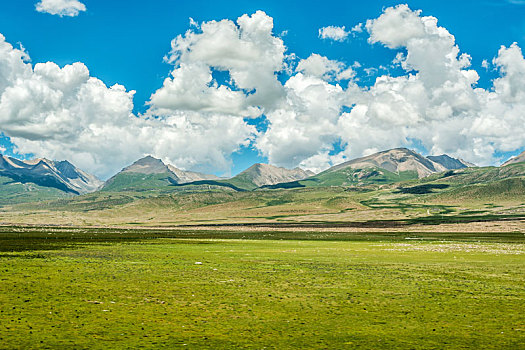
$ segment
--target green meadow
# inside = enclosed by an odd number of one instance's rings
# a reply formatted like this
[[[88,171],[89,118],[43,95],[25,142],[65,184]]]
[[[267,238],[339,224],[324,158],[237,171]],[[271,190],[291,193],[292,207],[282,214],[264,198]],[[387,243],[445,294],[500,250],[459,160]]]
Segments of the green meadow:
[[[2,227],[0,231],[0,349],[71,348],[77,349],[134,348],[199,348],[222,349],[243,348],[264,349],[308,348],[419,349],[521,349],[525,343],[525,242],[523,233],[506,233],[486,235],[463,233],[376,233],[278,232],[143,230]]]

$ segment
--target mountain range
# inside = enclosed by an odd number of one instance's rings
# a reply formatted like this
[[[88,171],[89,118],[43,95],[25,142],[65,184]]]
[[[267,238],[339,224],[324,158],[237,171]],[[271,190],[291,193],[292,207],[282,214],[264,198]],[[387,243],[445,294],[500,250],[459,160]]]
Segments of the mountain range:
[[[182,170],[151,156],[147,156],[126,167],[105,182],[77,168],[67,161],[53,161],[45,159],[22,160],[0,155],[0,192],[3,196],[2,204],[75,196],[97,191],[109,193],[118,192],[135,192],[155,194],[161,192],[216,190],[239,191],[249,191],[257,189],[271,189],[305,187],[341,186],[346,187],[389,184],[426,178],[434,174],[456,171],[455,175],[475,181],[483,178],[483,174],[494,173],[493,167],[475,169],[488,169],[474,172],[458,172],[475,166],[468,162],[445,155],[425,157],[412,150],[405,148],[395,148],[345,162],[330,168],[318,174],[298,168],[288,169],[267,164],[256,164],[235,176],[228,179],[196,172]],[[502,167],[525,161],[525,152],[504,163]],[[504,177],[509,171],[499,171],[497,176]]]
[[[33,183],[40,186],[47,187],[53,187],[65,192],[75,194],[83,194],[95,191],[104,183],[94,176],[83,171],[77,168],[68,161],[54,161],[43,158],[28,160],[19,160],[11,157],[0,155],[0,176],[10,178],[15,182],[24,183]]]
[[[423,178],[435,173],[444,172],[450,170],[463,169],[473,166],[473,164],[446,155],[425,157],[413,151],[406,148],[397,148],[380,152],[367,156],[348,161],[330,168],[314,176],[304,180],[293,183],[274,185],[269,188],[314,187],[333,186],[359,186],[375,184],[386,184],[418,179]]]
[[[84,194],[98,190],[104,184],[98,178],[77,168],[68,161],[54,161],[42,158],[30,160],[21,160],[6,156],[0,155],[0,204],[12,204],[17,203],[60,198],[64,197]]]

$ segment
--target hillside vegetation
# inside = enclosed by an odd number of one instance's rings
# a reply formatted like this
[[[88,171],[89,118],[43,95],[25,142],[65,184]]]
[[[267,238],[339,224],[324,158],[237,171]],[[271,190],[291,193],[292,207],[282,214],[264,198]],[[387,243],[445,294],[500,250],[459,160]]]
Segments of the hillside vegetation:
[[[361,168],[365,161],[361,159],[343,166],[338,166],[316,175],[290,182],[278,183],[284,178],[309,176],[303,172],[257,164],[232,179],[206,179],[183,183],[177,183],[174,173],[165,171],[168,167],[158,159],[148,157],[138,161],[107,181],[102,190],[80,196],[71,196],[55,189],[43,188],[33,191],[36,185],[15,183],[4,177],[0,190],[5,194],[0,201],[2,221],[16,223],[43,223],[85,225],[137,225],[146,226],[264,224],[339,225],[353,223],[370,227],[390,227],[402,225],[419,225],[476,222],[495,220],[513,220],[519,223],[525,212],[525,163],[516,163],[501,167],[468,167],[460,162],[441,157],[437,160],[456,168],[421,177],[421,172],[438,165],[405,149],[397,149],[390,152],[382,152],[370,162],[377,163],[379,158],[388,167],[415,169],[403,171],[392,171],[375,166]],[[258,187],[262,183],[270,183]]]

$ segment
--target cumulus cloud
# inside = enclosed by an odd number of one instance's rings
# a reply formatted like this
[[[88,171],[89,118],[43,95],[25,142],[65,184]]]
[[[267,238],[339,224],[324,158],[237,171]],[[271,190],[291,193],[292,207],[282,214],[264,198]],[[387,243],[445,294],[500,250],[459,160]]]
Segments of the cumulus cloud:
[[[151,97],[148,110],[142,115],[133,115],[133,92],[120,85],[108,86],[93,76],[82,62],[60,67],[50,62],[32,65],[24,48],[14,48],[0,35],[0,131],[9,136],[20,152],[58,159],[67,159],[104,178],[142,155],[151,154],[182,168],[227,171],[231,165],[230,154],[243,146],[255,146],[272,164],[290,167],[301,166],[318,172],[347,159],[398,146],[422,145],[430,154],[446,153],[483,165],[498,162],[497,153],[522,149],[525,102],[525,60],[519,45],[501,47],[491,64],[500,74],[487,89],[477,87],[478,73],[470,67],[471,57],[459,49],[452,34],[439,25],[436,18],[411,9],[405,4],[385,9],[380,16],[358,27],[369,34],[369,42],[398,51],[394,62],[404,70],[404,74],[379,76],[372,86],[358,86],[354,68],[359,69],[359,63],[352,66],[315,53],[302,59],[287,51],[282,38],[273,34],[273,19],[261,11],[240,17],[235,21],[227,20],[192,23],[189,30],[173,40],[166,61],[174,65],[169,76]],[[266,118],[267,128],[258,131],[245,120],[256,117]]]
[[[409,40],[414,39],[422,38],[426,36],[425,26],[420,16],[421,11],[413,11],[405,4],[394,7],[387,8],[379,18],[367,21],[366,27],[370,34],[369,43],[375,43],[380,42],[386,46],[393,49],[405,46]]]
[[[350,103],[347,91],[337,84],[331,84],[320,77],[298,73],[286,82],[285,87],[287,95],[286,102],[266,115],[269,122],[268,130],[257,139],[257,146],[265,156],[267,156],[271,163],[289,167],[308,164],[308,168],[312,170],[319,170],[330,162],[328,155],[332,149],[332,144],[338,140],[337,124],[342,106]],[[312,157],[323,162],[323,165],[313,162]]]
[[[77,0],[42,0],[35,5],[37,12],[48,13],[53,15],[57,15],[61,17],[67,16],[72,17],[78,16],[79,12],[86,11],[86,6],[81,2]]]
[[[297,66],[296,71],[312,76],[322,78],[326,80],[347,80],[353,78],[355,74],[351,67],[346,67],[344,63],[329,59],[326,57],[316,54],[312,54],[306,59],[300,60]]]
[[[9,137],[20,153],[32,153],[38,156],[56,159],[68,159],[80,167],[105,178],[111,175],[127,164],[146,154],[152,154],[185,169],[197,169],[204,164],[208,169],[228,171],[231,165],[230,154],[249,142],[256,130],[239,116],[225,111],[208,110],[204,106],[201,110],[173,109],[169,113],[159,114],[149,113],[139,117],[132,113],[134,91],[128,91],[121,85],[107,86],[100,80],[91,76],[87,67],[80,62],[61,67],[51,62],[30,65],[26,52],[14,48],[1,37],[0,44],[0,119],[1,131]]]
[[[0,33],[0,96],[7,87],[15,83],[19,77],[25,78],[31,75],[31,66],[26,63],[30,60],[28,55],[23,48],[19,49],[14,48],[11,44],[7,42],[4,36]]]
[[[422,16],[420,11],[413,11],[406,4],[385,9],[378,18],[367,21],[366,29],[370,35],[369,41],[400,51],[395,60],[407,73],[395,77],[388,75],[379,76],[371,87],[359,87],[352,83],[344,90],[333,77],[341,65],[315,54],[299,62],[296,75],[287,82],[287,105],[267,115],[270,125],[267,132],[258,139],[257,146],[274,163],[289,166],[301,165],[314,170],[323,169],[344,159],[356,157],[395,147],[422,144],[430,154],[448,153],[483,165],[498,163],[497,153],[513,151],[524,146],[523,135],[524,115],[518,111],[525,109],[524,61],[522,51],[516,44],[501,48],[492,64],[500,71],[500,78],[494,80],[492,89],[477,88],[478,73],[470,67],[471,56],[460,52],[453,35],[438,25],[438,20],[431,16]],[[338,151],[334,151],[334,142],[339,144]]]
[[[209,111],[256,117],[265,109],[273,108],[284,95],[282,86],[275,73],[284,69],[285,47],[282,39],[273,35],[273,19],[260,10],[250,16],[244,14],[235,22],[228,20],[204,22],[196,30],[192,29],[174,39],[171,44],[172,50],[165,60],[176,65],[170,77],[165,80],[163,86],[152,95],[150,104],[154,110],[164,113],[174,110]],[[217,82],[212,75],[213,71],[227,72],[231,79],[228,85]]]
[[[406,4],[386,9],[378,19],[368,21],[366,27],[370,35],[370,43],[382,43],[385,47],[405,49],[406,54],[397,57],[407,74],[399,77],[381,76],[349,113],[341,115],[340,130],[344,130],[342,137],[348,144],[352,155],[366,153],[371,143],[359,135],[368,135],[380,149],[410,144],[410,140],[419,140],[429,152],[435,154],[448,153],[482,164],[496,163],[495,151],[511,151],[523,146],[522,134],[525,118],[516,113],[519,108],[523,108],[525,86],[523,84],[523,55],[515,43],[509,48],[502,47],[493,63],[500,69],[501,77],[494,81],[494,90],[475,87],[480,76],[470,68],[470,56],[460,53],[453,36],[444,27],[438,27],[436,17],[422,16],[420,11],[411,11]]]
[[[319,30],[319,37],[322,39],[327,39],[341,42],[346,40],[350,32],[346,31],[345,26],[340,27],[336,26],[328,26],[320,29]]]
[[[0,101],[0,122],[3,132],[8,135],[21,153],[32,153],[55,159],[66,159],[103,177],[107,177],[144,154],[152,154],[184,168],[193,168],[201,164],[208,164],[217,169],[227,170],[230,166],[229,155],[249,139],[254,130],[240,118],[212,113],[204,115],[194,112],[180,112],[162,117],[138,117],[132,114],[134,91],[126,91],[124,87],[119,85],[108,87],[101,81],[90,76],[86,67],[80,62],[60,68],[55,63],[36,64],[32,75],[27,79],[19,81],[5,90]]]

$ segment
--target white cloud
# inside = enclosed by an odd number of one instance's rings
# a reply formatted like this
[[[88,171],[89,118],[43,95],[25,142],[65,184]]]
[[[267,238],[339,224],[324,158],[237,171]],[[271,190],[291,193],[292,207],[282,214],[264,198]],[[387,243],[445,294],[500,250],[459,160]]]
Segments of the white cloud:
[[[521,48],[515,42],[509,47],[507,48],[503,46],[499,49],[498,55],[493,61],[494,65],[499,68],[503,76],[494,81],[495,92],[499,95],[501,99],[507,102],[520,103],[525,101],[525,62]]]
[[[246,146],[253,141],[257,130],[245,122],[243,118],[259,116],[266,109],[271,110],[285,98],[284,88],[278,80],[276,73],[286,68],[284,62],[286,49],[281,39],[273,35],[273,19],[259,10],[251,16],[243,15],[234,22],[229,20],[192,23],[189,31],[173,40],[172,49],[166,60],[174,65],[171,75],[157,91],[152,94],[148,111],[139,117],[132,113],[134,91],[128,91],[121,85],[108,87],[100,80],[90,75],[86,65],[79,63],[60,67],[51,62],[31,65],[24,51],[15,49],[1,38],[0,45],[0,121],[1,129],[16,146],[20,153],[29,153],[56,159],[66,159],[102,177],[107,177],[144,154],[152,154],[184,169],[228,171],[231,166],[230,155],[242,146]],[[224,83],[213,77],[216,72],[227,73],[232,81]]]
[[[15,83],[16,80],[21,77],[28,77],[31,73],[31,67],[27,62],[29,61],[29,57],[23,49],[15,49],[12,45],[5,41],[5,37],[0,33],[0,96],[7,87]]]
[[[383,14],[377,19],[367,21],[366,27],[370,34],[369,43],[375,43],[380,42],[390,48],[398,48],[406,45],[408,40],[421,38],[426,35],[425,26],[420,16],[420,11],[412,11],[406,4],[402,4],[395,7],[391,7],[384,10]]]
[[[294,167],[298,165],[306,165],[313,170],[320,170],[322,166],[327,165],[327,157],[332,148],[332,144],[338,140],[338,134],[337,125],[341,108],[345,104],[349,104],[349,97],[342,87],[336,84],[331,84],[319,77],[298,73],[287,81],[285,85],[287,96],[286,102],[276,109],[266,114],[270,124],[267,131],[257,139],[257,146],[262,153],[269,158],[270,163],[290,167]]]
[[[327,39],[341,42],[347,39],[349,32],[347,32],[344,26],[340,27],[336,26],[329,26],[319,29],[319,37],[322,39]]]
[[[180,35],[172,41],[172,50],[166,60],[176,66],[170,77],[166,79],[163,87],[154,93],[151,98],[151,107],[164,113],[179,109],[197,111],[206,110],[245,116],[257,116],[266,108],[272,108],[284,95],[282,86],[275,73],[284,70],[285,47],[282,39],[273,35],[273,19],[260,10],[250,16],[244,15],[238,18],[236,22],[228,20],[205,22],[201,24],[200,31],[189,30],[184,35]],[[213,80],[212,75],[213,70],[228,73],[231,79],[231,86],[222,85]]]
[[[351,32],[354,33],[359,33],[363,32],[363,27],[364,27],[363,23],[360,23],[351,28]]]
[[[323,169],[344,159],[351,158],[394,147],[409,146],[415,141],[422,144],[432,154],[448,153],[483,165],[498,163],[497,152],[513,151],[524,146],[523,133],[525,102],[525,61],[519,47],[515,43],[508,48],[502,47],[493,63],[500,71],[501,77],[494,81],[493,89],[483,89],[475,87],[480,76],[470,68],[470,55],[460,52],[452,35],[444,28],[438,26],[436,17],[422,16],[420,11],[412,11],[405,5],[386,9],[379,18],[366,22],[371,43],[378,43],[394,49],[402,49],[406,54],[397,55],[396,60],[406,70],[406,74],[396,77],[385,75],[378,77],[374,85],[368,88],[359,88],[353,83],[345,90],[338,85],[333,72],[339,69],[339,63],[315,54],[299,62],[297,69],[300,73],[287,81],[287,105],[268,115],[270,126],[267,132],[259,137],[256,145],[274,163],[287,166],[301,165],[314,170]],[[340,152],[334,152],[332,144],[339,141],[342,146]],[[350,112],[342,112],[345,105]],[[327,74],[332,75],[332,79],[326,79]]]
[[[325,80],[347,80],[352,78],[356,75],[352,68],[348,68],[341,62],[331,60],[326,57],[316,54],[312,54],[306,59],[300,60],[295,71],[316,77],[322,78]]]
[[[170,114],[137,116],[132,113],[134,91],[128,91],[121,85],[107,86],[97,78],[91,77],[86,66],[79,62],[61,68],[52,62],[39,63],[34,66],[24,61],[27,57],[24,52],[17,50],[2,40],[0,46],[3,53],[0,60],[0,87],[5,86],[0,92],[0,119],[1,131],[9,137],[20,153],[33,153],[38,156],[56,159],[68,159],[78,166],[104,178],[110,176],[127,164],[146,154],[157,156],[180,167],[207,170],[211,169],[228,171],[231,165],[230,154],[250,141],[256,130],[244,122],[242,117],[209,111],[172,110]]]
[[[245,93],[241,91],[234,91],[229,87],[224,85],[220,85],[213,79],[211,69],[208,65],[197,62],[192,62],[188,64],[182,62],[179,67],[172,72],[172,77],[165,80],[163,86],[152,95],[150,104],[154,107],[155,113],[160,114],[170,113],[173,110],[200,111],[204,112],[231,113],[237,115],[246,115],[259,114],[258,110],[250,110]]]
[[[191,27],[199,28],[200,27],[198,23],[199,22],[197,22],[191,17],[189,17],[189,23],[190,27]]]
[[[81,2],[77,0],[42,0],[35,5],[37,12],[48,13],[53,15],[57,15],[61,17],[67,16],[69,17],[73,17],[77,16],[80,12],[86,11],[86,6]]]
[[[104,178],[142,155],[152,154],[183,168],[206,170],[229,170],[231,153],[252,143],[273,164],[291,167],[300,166],[319,171],[344,160],[385,149],[418,143],[434,154],[448,153],[480,164],[497,163],[497,153],[515,150],[524,147],[525,103],[525,59],[517,44],[501,48],[492,64],[501,74],[488,89],[477,88],[478,73],[470,67],[471,56],[460,52],[453,35],[438,25],[437,19],[411,10],[406,4],[386,9],[378,18],[367,21],[366,28],[370,41],[399,51],[394,61],[406,72],[398,76],[382,75],[370,87],[358,87],[353,69],[346,64],[314,53],[302,60],[287,51],[282,39],[273,34],[273,19],[261,11],[240,17],[235,21],[225,20],[191,24],[190,30],[172,40],[172,50],[166,58],[174,67],[161,87],[152,94],[147,113],[137,116],[133,114],[133,92],[119,85],[109,87],[91,75],[82,62],[60,67],[51,62],[32,65],[24,49],[15,49],[0,36],[0,130],[7,135],[20,151],[58,159],[67,159]],[[258,132],[243,119],[264,115],[268,122],[267,130]],[[285,75],[283,86],[277,78],[279,73]]]
[[[340,119],[340,130],[346,130],[341,138],[349,144],[351,155],[363,154],[372,143],[365,138],[370,138],[382,149],[408,144],[411,139],[420,140],[430,153],[449,153],[482,164],[496,163],[495,151],[511,151],[523,146],[522,134],[525,117],[517,112],[525,103],[524,66],[523,55],[517,45],[501,49],[493,63],[500,69],[502,76],[494,81],[494,91],[476,88],[479,77],[476,71],[470,69],[470,56],[460,53],[453,36],[444,28],[437,26],[437,18],[420,16],[420,11],[411,11],[405,4],[385,10],[379,18],[367,21],[367,29],[370,34],[370,42],[377,42],[391,48],[405,48],[406,56],[397,56],[408,75],[397,77],[383,76],[367,91],[349,114]]]

